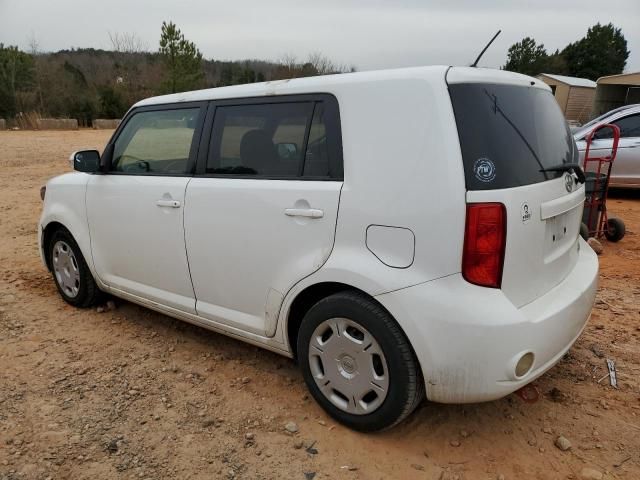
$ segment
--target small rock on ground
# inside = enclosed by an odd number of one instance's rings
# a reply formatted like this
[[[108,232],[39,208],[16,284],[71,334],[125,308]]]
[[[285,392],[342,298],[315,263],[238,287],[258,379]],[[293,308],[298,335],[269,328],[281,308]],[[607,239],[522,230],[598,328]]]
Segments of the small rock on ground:
[[[294,422],[287,422],[284,427],[286,431],[293,434],[293,433],[297,433],[299,429],[297,424]]]
[[[560,436],[556,438],[555,442],[554,442],[556,447],[563,451],[567,451],[568,450],[572,447],[571,443],[568,439],[563,436]]]
[[[600,480],[603,478],[603,474],[599,471],[591,468],[583,468],[581,472],[580,478],[583,480]]]
[[[591,237],[586,241],[589,245],[597,255],[600,255],[603,251],[603,247],[601,243],[596,238],[592,237]]]

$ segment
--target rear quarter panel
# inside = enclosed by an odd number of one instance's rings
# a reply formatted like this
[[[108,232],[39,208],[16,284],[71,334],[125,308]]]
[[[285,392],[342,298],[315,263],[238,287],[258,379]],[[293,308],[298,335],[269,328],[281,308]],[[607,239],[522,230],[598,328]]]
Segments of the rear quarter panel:
[[[442,277],[459,271],[465,219],[465,194],[464,175],[455,121],[442,69],[422,73],[414,78],[410,76],[373,82],[367,85],[346,85],[335,93],[340,105],[344,164],[344,177],[334,251],[318,275],[330,277],[346,276],[345,282],[351,282],[373,295]],[[404,268],[388,267],[365,246],[366,230],[370,224],[408,228],[415,235],[415,256],[412,264]]]
[[[357,288],[373,296],[401,289],[460,272],[465,220],[465,193],[464,174],[456,125],[445,79],[446,67],[407,75],[406,70],[393,79],[393,72],[388,72],[389,79],[346,83],[330,91],[339,100],[344,164],[344,181],[341,193],[334,248],[328,260],[318,271],[296,284],[286,295],[278,324],[278,338],[286,339],[288,313],[292,302],[299,293],[311,285],[324,282],[340,282]],[[409,228],[415,237],[415,250],[412,263],[404,268],[394,268],[384,264],[366,245],[367,228],[371,225]],[[404,320],[399,312],[391,312],[403,327]]]

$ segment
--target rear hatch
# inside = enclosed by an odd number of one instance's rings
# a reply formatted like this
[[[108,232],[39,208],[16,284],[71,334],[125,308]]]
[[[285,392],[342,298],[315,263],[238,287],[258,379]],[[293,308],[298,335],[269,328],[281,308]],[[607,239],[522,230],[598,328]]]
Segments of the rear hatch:
[[[459,136],[467,190],[467,203],[498,202],[506,206],[506,239],[501,287],[513,304],[519,307],[536,299],[561,282],[574,267],[578,256],[578,239],[584,199],[584,186],[578,182],[575,174],[562,171],[562,165],[578,163],[578,154],[573,137],[556,101],[548,87],[529,77],[505,72],[460,68],[451,68],[447,76],[448,84]]]

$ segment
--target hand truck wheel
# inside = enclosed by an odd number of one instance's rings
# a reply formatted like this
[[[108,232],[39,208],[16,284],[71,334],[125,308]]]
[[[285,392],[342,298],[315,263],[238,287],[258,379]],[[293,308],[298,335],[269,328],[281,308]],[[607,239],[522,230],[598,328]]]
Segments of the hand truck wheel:
[[[615,217],[610,217],[607,221],[605,236],[609,241],[613,242],[617,242],[623,238],[626,230],[625,225],[623,221]]]

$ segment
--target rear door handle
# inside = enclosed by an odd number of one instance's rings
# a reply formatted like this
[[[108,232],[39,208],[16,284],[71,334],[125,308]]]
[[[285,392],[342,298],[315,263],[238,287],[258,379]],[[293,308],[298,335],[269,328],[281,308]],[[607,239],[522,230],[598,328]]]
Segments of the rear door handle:
[[[308,208],[310,209],[298,208],[289,208],[284,211],[285,215],[289,216],[293,216],[313,218],[322,218],[324,214],[323,210],[318,209],[314,209]]]
[[[179,208],[181,205],[180,201],[174,200],[166,200],[162,199],[156,201],[156,205],[160,207]]]

